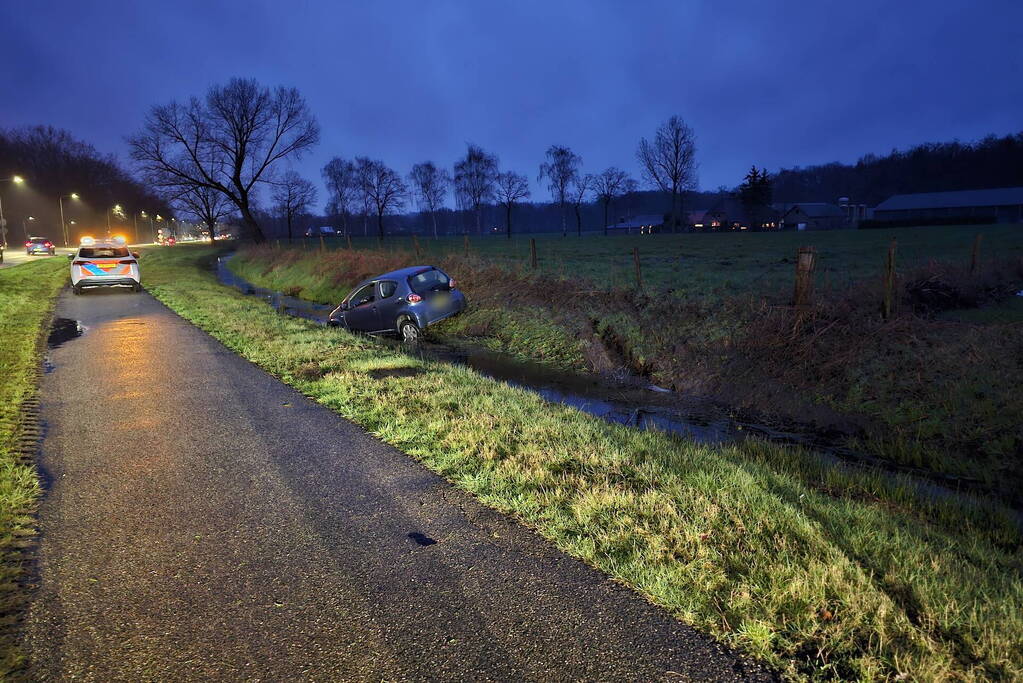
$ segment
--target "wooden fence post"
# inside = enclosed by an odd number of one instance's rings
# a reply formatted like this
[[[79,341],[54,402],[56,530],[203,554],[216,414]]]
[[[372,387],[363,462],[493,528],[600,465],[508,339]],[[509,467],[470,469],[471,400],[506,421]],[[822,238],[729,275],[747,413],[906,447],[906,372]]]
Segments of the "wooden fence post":
[[[420,256],[420,247],[419,242],[417,236],[413,233],[412,238],[415,253],[417,261],[419,261],[421,257]]]
[[[979,265],[980,247],[983,235],[979,232],[975,237],[973,244],[970,270],[971,274],[975,273]]]
[[[347,241],[347,246],[348,250],[352,250],[352,243],[351,236],[352,235],[348,234],[346,235]]]
[[[278,239],[275,240],[276,244],[276,249],[279,250],[280,250],[280,240]]]
[[[897,240],[893,239],[888,249],[887,254],[883,282],[884,288],[882,304],[882,315],[885,320],[890,319],[894,313],[896,300],[895,294],[896,286],[896,274],[895,261],[897,244]]]
[[[801,247],[797,249],[795,286],[794,295],[794,303],[797,309],[804,309],[812,303],[813,293],[813,275],[815,267],[816,255],[814,247]]]
[[[324,238],[322,232],[319,235],[320,250],[321,252],[325,252],[325,247]]]
[[[643,284],[641,270],[641,266],[638,248],[634,246],[633,251],[633,255],[637,288],[641,290],[643,289]]]
[[[531,268],[535,270],[538,267],[536,246],[535,238],[530,238],[530,260]]]
[[[469,245],[470,243],[468,234],[464,234],[464,256],[468,257],[469,255]]]

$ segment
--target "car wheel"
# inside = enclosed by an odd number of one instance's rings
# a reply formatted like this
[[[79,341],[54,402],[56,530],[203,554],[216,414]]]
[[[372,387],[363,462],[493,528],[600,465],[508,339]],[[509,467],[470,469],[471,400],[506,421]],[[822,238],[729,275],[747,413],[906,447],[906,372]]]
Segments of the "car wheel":
[[[144,290],[140,283],[137,283],[132,286],[132,291],[136,293],[140,293]]]
[[[403,343],[413,345],[418,343],[421,338],[421,331],[418,325],[413,321],[407,318],[403,318],[399,323],[398,328],[399,337]]]
[[[72,290],[73,294],[77,296],[82,294],[82,288],[76,285],[74,285],[73,287],[72,285]]]

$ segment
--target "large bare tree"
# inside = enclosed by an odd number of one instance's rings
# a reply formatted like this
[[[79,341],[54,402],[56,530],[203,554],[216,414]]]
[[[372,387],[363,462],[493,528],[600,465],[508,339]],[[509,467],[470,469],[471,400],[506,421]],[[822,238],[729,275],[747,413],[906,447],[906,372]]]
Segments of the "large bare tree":
[[[593,178],[593,190],[603,207],[604,220],[603,225],[604,234],[607,235],[608,227],[608,217],[609,209],[617,197],[625,193],[630,181],[629,175],[624,171],[615,167],[609,167]]]
[[[220,219],[229,214],[234,206],[232,202],[221,191],[201,186],[194,186],[182,190],[172,199],[172,203],[181,213],[192,217],[208,226],[211,240],[216,237],[216,226]]]
[[[637,151],[637,158],[643,171],[644,177],[651,186],[671,194],[671,231],[677,230],[682,212],[681,200],[683,192],[696,189],[697,173],[695,138],[693,131],[679,116],[675,115],[659,127],[652,142],[645,138],[641,139]]]
[[[548,188],[554,201],[559,205],[561,211],[562,229],[563,236],[567,234],[567,215],[566,210],[570,187],[574,180],[578,179],[579,169],[582,162],[582,158],[566,146],[552,145],[546,152],[547,161],[541,164],[539,173],[538,180],[548,179]]]
[[[293,222],[296,217],[308,212],[310,207],[316,199],[317,192],[314,185],[294,171],[288,171],[275,183],[272,196],[279,215],[284,217],[286,222],[289,244],[293,239]]]
[[[431,218],[434,237],[438,237],[437,212],[442,205],[452,181],[451,177],[446,169],[439,168],[431,161],[426,161],[413,166],[409,176],[417,203],[421,211],[427,211]]]
[[[355,164],[340,157],[333,157],[321,170],[322,177],[331,197],[330,201],[341,218],[343,233],[349,234],[348,219],[358,199],[359,189],[357,181]]]
[[[376,212],[379,238],[382,241],[385,235],[383,217],[386,213],[401,210],[404,206],[408,190],[401,178],[396,172],[381,161],[375,160],[368,160],[362,165],[361,172],[362,188],[366,198]]]
[[[514,204],[530,195],[529,183],[526,176],[509,171],[498,174],[495,179],[496,196],[499,203],[506,209],[506,232],[509,239],[512,235],[512,211]]]
[[[319,127],[299,92],[293,88],[278,87],[272,90],[259,84],[253,79],[234,78],[224,85],[212,86],[202,99],[193,96],[186,104],[172,103],[153,107],[147,115],[142,130],[129,138],[132,158],[138,163],[149,183],[175,194],[190,187],[202,187],[223,192],[237,208],[245,227],[257,242],[266,239],[253,214],[252,203],[257,184],[271,179],[275,165],[283,159],[299,157],[319,140]]]
[[[488,153],[478,146],[470,143],[465,156],[455,163],[454,170],[454,182],[457,192],[461,193],[476,215],[476,225],[478,233],[483,234],[482,219],[482,204],[493,199],[494,185],[495,179],[498,172],[498,161],[496,156]]]
[[[577,223],[577,235],[581,237],[581,227],[582,223],[581,212],[581,207],[589,195],[592,189],[594,181],[594,176],[590,174],[582,176],[577,174],[569,189],[569,199],[573,207]]]

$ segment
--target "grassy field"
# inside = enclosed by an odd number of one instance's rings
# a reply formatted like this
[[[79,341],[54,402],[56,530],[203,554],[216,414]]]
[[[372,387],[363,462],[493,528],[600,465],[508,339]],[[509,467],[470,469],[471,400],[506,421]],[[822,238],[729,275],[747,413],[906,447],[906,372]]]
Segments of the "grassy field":
[[[488,346],[568,368],[601,371],[622,365],[660,385],[715,399],[769,421],[802,423],[816,429],[845,434],[848,445],[894,462],[949,476],[975,478],[1018,505],[1023,503],[1023,391],[1023,368],[1018,361],[1023,340],[1023,309],[1014,293],[1023,287],[1022,226],[987,226],[977,272],[969,272],[973,228],[920,228],[884,231],[838,231],[825,233],[665,235],[586,239],[549,237],[543,243],[566,251],[564,269],[579,273],[596,270],[612,244],[644,243],[664,254],[683,245],[703,254],[696,270],[710,280],[723,277],[754,283],[760,263],[779,261],[801,244],[816,240],[825,263],[868,275],[840,287],[817,272],[817,304],[798,318],[788,304],[792,284],[780,285],[777,296],[760,296],[740,287],[703,289],[687,280],[673,293],[616,288],[510,267],[499,250],[515,248],[500,238],[483,239],[478,253],[420,256],[393,247],[328,250],[248,248],[231,261],[231,268],[251,282],[326,303],[337,303],[359,280],[419,260],[432,260],[454,276],[470,300],[469,312],[439,326],[439,334],[468,337]],[[898,235],[900,260],[919,263],[898,267],[897,314],[891,321],[880,318],[881,293],[875,251],[884,251],[891,235]],[[784,278],[791,278],[793,263],[784,264]],[[731,259],[733,267],[713,265]]]
[[[564,550],[631,586],[682,619],[766,661],[791,678],[958,680],[1009,679],[1023,677],[1023,547],[1018,526],[1003,508],[960,496],[923,498],[906,481],[826,466],[798,450],[755,441],[719,448],[701,446],[657,432],[642,432],[607,423],[458,367],[407,357],[367,339],[277,314],[264,303],[217,284],[210,268],[214,251],[199,246],[145,253],[146,287],[163,302],[243,356],[414,457],[492,507],[517,517]],[[400,375],[372,374],[382,368],[410,368]]]
[[[47,259],[0,270],[0,615],[0,678],[6,678],[23,663],[11,626],[15,625],[24,597],[17,583],[23,571],[22,549],[34,533],[33,510],[40,490],[35,468],[21,449],[22,441],[38,434],[38,428],[25,420],[24,407],[35,393],[41,358],[41,341],[57,294],[67,279],[67,261],[62,259]]]
[[[898,261],[904,267],[921,264],[931,259],[970,263],[975,236],[982,233],[981,258],[1023,258],[1023,225],[1010,225],[933,227],[854,231],[850,230],[770,233],[720,233],[611,236],[587,235],[580,237],[544,234],[536,236],[539,273],[560,276],[581,277],[604,288],[635,286],[632,248],[639,249],[644,284],[653,289],[672,289],[694,294],[762,292],[791,292],[796,250],[802,246],[814,246],[818,252],[819,285],[840,288],[863,278],[879,277],[891,239],[898,239]],[[511,268],[529,267],[529,237],[470,236],[470,253],[490,262]],[[440,260],[465,251],[463,237],[440,238],[418,237],[422,261]],[[391,237],[385,245],[386,249],[414,250],[412,237]],[[376,238],[354,237],[353,246],[357,249],[377,249]],[[333,248],[345,246],[339,240],[327,242]],[[309,240],[306,248],[318,247],[317,242]]]

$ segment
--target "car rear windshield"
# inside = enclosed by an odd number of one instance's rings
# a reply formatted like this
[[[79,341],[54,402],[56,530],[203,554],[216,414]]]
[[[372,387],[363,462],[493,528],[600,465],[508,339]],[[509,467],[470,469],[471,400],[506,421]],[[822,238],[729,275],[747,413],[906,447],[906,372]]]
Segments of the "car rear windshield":
[[[38,244],[44,244],[49,241],[47,238],[32,238],[31,237],[30,242]]]
[[[121,258],[130,256],[127,247],[98,247],[88,248],[82,247],[79,252],[79,258]]]
[[[450,290],[450,280],[447,275],[437,269],[432,269],[420,273],[409,278],[410,287],[417,293],[421,295],[433,291]]]

